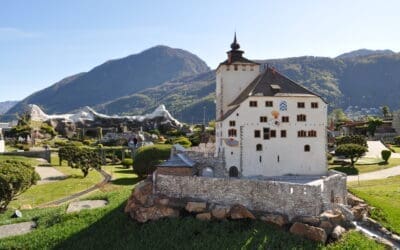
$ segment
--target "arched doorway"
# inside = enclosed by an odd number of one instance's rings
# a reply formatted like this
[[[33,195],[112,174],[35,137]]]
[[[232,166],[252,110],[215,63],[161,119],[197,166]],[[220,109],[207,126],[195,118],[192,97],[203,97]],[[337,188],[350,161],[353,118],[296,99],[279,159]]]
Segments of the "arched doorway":
[[[229,168],[229,177],[238,177],[239,173],[238,168],[234,166],[233,166]]]

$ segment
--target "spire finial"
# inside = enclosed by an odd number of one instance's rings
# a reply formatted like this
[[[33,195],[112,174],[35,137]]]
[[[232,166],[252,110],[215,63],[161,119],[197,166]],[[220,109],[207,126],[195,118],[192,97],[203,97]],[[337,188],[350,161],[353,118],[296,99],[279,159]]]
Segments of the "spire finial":
[[[236,30],[234,34],[234,39],[232,44],[231,45],[231,49],[233,50],[237,50],[241,47],[240,46],[237,42],[236,34]]]

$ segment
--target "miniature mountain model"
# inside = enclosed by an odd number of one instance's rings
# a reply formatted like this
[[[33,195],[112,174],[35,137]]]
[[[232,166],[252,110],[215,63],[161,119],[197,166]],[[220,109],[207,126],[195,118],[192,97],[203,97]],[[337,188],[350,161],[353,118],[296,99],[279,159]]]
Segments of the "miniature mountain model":
[[[128,130],[137,130],[141,128],[145,130],[158,129],[166,129],[179,128],[183,125],[171,115],[164,105],[161,105],[151,113],[149,114],[134,116],[116,116],[118,115],[111,116],[102,114],[95,111],[89,107],[84,107],[77,112],[72,114],[63,114],[49,115],[43,112],[37,105],[31,104],[27,111],[32,121],[43,122],[49,123],[51,125],[55,128],[57,132],[63,135],[69,135],[79,129],[84,128],[88,129],[93,128],[106,128],[118,130],[124,130],[125,127]]]

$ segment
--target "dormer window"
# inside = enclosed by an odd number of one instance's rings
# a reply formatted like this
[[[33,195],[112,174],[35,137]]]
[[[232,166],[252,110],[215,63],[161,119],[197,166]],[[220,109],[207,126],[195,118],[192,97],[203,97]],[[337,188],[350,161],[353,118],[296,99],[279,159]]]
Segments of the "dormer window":
[[[234,127],[236,125],[235,121],[231,120],[230,122],[229,120],[229,126]]]

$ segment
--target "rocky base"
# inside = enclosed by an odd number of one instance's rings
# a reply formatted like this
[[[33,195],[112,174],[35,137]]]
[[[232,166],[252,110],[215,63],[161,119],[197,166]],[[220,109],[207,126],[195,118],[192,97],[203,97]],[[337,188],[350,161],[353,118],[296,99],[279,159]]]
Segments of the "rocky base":
[[[250,211],[241,204],[236,204],[232,206],[227,206],[209,203],[202,201],[179,199],[153,194],[153,185],[150,179],[147,179],[138,184],[135,188],[125,207],[125,212],[129,214],[131,218],[141,223],[168,217],[173,218],[187,216],[192,216],[200,220],[208,221],[249,219],[254,220],[258,219],[292,233],[306,238],[315,241],[324,243],[328,241],[333,241],[339,239],[346,230],[355,226],[349,221],[353,218],[348,218],[339,210],[333,210],[326,211],[318,216],[302,216],[296,217],[290,220],[285,215],[268,213],[256,211]]]

